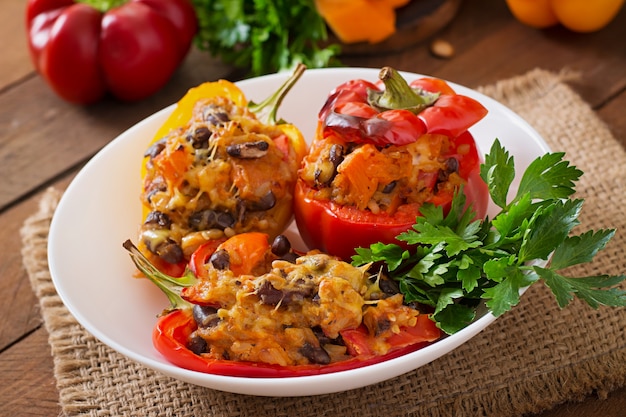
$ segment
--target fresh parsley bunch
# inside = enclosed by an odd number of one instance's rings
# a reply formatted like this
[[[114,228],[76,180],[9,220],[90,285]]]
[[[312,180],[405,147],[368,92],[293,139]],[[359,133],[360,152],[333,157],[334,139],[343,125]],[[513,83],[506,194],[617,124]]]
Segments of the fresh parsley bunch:
[[[493,219],[475,219],[475,212],[470,208],[465,209],[465,196],[461,191],[455,195],[449,213],[444,216],[442,208],[429,204],[424,205],[413,229],[399,235],[397,239],[411,245],[408,251],[395,244],[374,244],[367,248],[358,248],[352,262],[358,266],[370,263],[383,264],[387,274],[398,282],[406,302],[416,302],[434,307],[433,318],[444,332],[452,334],[468,325],[476,316],[477,310],[483,304],[497,317],[519,303],[521,289],[541,280],[551,289],[559,306],[564,308],[576,296],[596,309],[599,305],[626,306],[626,291],[614,287],[626,279],[626,275],[610,276],[567,277],[558,272],[568,267],[591,261],[599,251],[603,249],[616,232],[612,228],[572,235],[572,230],[580,223],[578,219],[583,203],[583,199],[570,199],[576,182],[583,173],[563,158],[565,153],[549,153],[535,159],[523,173],[517,192],[511,201],[507,202],[510,187],[515,177],[514,159],[496,140],[481,167],[480,175],[486,183],[492,200],[501,210]]]
[[[327,28],[323,19],[317,11],[313,0],[193,0],[199,24],[199,30],[196,37],[196,44],[200,50],[208,51],[213,56],[228,64],[249,71],[248,76],[257,76],[292,69],[297,63],[303,63],[309,68],[319,68],[333,65],[340,50],[339,45],[327,43]]]

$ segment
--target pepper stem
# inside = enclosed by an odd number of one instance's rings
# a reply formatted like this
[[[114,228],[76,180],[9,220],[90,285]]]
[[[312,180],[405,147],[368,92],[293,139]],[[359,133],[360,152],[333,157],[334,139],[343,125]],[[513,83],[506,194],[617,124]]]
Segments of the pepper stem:
[[[292,74],[278,90],[269,97],[260,103],[249,102],[248,106],[251,111],[257,115],[257,118],[266,124],[276,125],[285,122],[282,120],[276,120],[277,112],[284,98],[306,70],[306,66],[299,62]]]
[[[122,245],[129,253],[133,262],[139,270],[165,294],[170,302],[170,307],[167,311],[191,307],[189,303],[181,297],[181,289],[184,287],[189,287],[195,284],[197,280],[195,276],[191,270],[186,270],[185,274],[178,278],[172,277],[159,271],[146,257],[130,240],[126,240]]]
[[[439,93],[433,93],[418,89],[413,89],[399,73],[394,69],[390,67],[383,67],[379,74],[379,78],[385,85],[384,91],[368,90],[368,104],[381,111],[396,109],[403,109],[408,110],[416,114],[433,104],[439,97]]]
[[[128,2],[128,0],[76,0],[76,2],[85,4],[89,5],[103,13],[104,13],[114,8],[122,5]]]

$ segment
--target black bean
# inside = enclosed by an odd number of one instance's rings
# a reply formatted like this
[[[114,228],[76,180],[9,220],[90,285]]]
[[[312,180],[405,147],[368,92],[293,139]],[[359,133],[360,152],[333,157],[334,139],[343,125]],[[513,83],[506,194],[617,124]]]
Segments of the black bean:
[[[441,169],[438,172],[437,178],[437,182],[440,183],[446,182],[448,180],[449,176],[450,173],[448,171]]]
[[[388,194],[392,192],[393,191],[397,184],[397,183],[395,180],[385,185],[382,191],[384,194]]]
[[[219,212],[216,219],[216,224],[217,228],[224,229],[228,227],[231,227],[235,225],[235,220],[233,216],[233,215],[228,212]]]
[[[230,120],[229,115],[222,111],[214,111],[216,110],[211,108],[212,112],[208,112],[204,114],[205,121],[213,125],[218,126],[222,126]]]
[[[209,260],[213,266],[215,268],[219,270],[225,270],[229,268],[230,264],[230,255],[225,249],[221,249],[214,252],[211,256]]]
[[[184,255],[181,247],[175,242],[169,239],[162,243],[155,248],[154,252],[162,259],[167,262],[171,264],[176,264],[184,260]]]
[[[343,146],[342,146],[338,144],[333,144],[329,152],[329,159],[335,168],[343,161]]]
[[[385,294],[392,295],[398,294],[400,291],[397,282],[387,279],[381,279],[379,282],[379,286],[380,288]]]
[[[310,343],[306,342],[298,351],[312,363],[319,364],[329,364],[331,360],[329,355],[322,347],[316,346]]]
[[[231,157],[239,158],[244,159],[253,159],[260,158],[266,155],[269,148],[268,142],[261,140],[254,142],[249,142],[234,144],[227,146],[226,151]]]
[[[310,299],[315,294],[315,289],[310,286],[306,287],[304,286],[295,290],[287,291],[283,291],[283,295],[282,304],[287,305],[294,303],[301,302],[308,298]]]
[[[382,318],[376,322],[376,329],[375,327],[374,333],[376,336],[381,334],[385,331],[391,328],[391,322],[390,320],[386,318]]]
[[[199,355],[208,351],[208,345],[206,341],[207,340],[205,340],[199,336],[193,336],[189,341],[187,345],[187,348],[197,355]]]
[[[172,222],[169,216],[165,213],[158,211],[151,211],[146,217],[144,224],[148,224],[156,226],[163,229],[169,229]]]
[[[195,149],[204,149],[208,148],[209,143],[212,133],[206,126],[199,126],[194,129],[192,134],[188,135],[188,139],[192,144]]]
[[[246,209],[252,211],[265,211],[270,209],[274,207],[277,201],[275,196],[272,191],[268,191],[260,200],[256,201],[246,201]]]
[[[299,255],[292,251],[291,251],[281,256],[281,259],[290,263],[295,264],[297,259],[299,258]]]
[[[195,212],[190,215],[188,219],[188,225],[195,230],[201,231],[202,230],[217,229],[224,230],[225,228],[234,226],[235,220],[231,214],[227,212],[219,212],[207,209]]]
[[[146,190],[146,197],[147,201],[151,203],[152,202],[152,198],[156,193],[161,192],[167,191],[167,186],[165,183],[161,182],[155,182],[151,184],[150,183],[150,188]]]
[[[155,157],[162,152],[166,145],[167,137],[163,137],[165,138],[160,139],[152,144],[144,153],[144,157],[150,157],[151,159]]]
[[[209,306],[194,305],[192,311],[194,319],[198,327],[205,328],[209,328],[214,326],[221,320],[217,314],[217,310],[215,307]]]
[[[263,281],[260,287],[255,291],[258,296],[263,304],[274,305],[278,305],[282,301],[284,296],[283,292],[277,289],[268,281]]]
[[[281,234],[276,237],[273,241],[271,246],[271,250],[273,254],[279,257],[288,254],[291,248],[291,245],[287,237]]]
[[[457,159],[453,157],[446,160],[446,171],[449,173],[453,173],[458,172],[459,168],[459,163]]]
[[[311,328],[315,336],[318,340],[321,347],[322,346],[328,344],[338,345],[341,346],[345,345],[344,341],[340,335],[336,338],[332,339],[325,334],[320,326],[316,326]]]

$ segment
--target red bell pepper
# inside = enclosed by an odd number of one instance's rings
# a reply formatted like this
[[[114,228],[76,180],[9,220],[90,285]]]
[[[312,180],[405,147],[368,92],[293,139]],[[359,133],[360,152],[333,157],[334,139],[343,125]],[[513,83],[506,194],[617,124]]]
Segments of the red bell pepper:
[[[382,362],[405,355],[420,349],[440,337],[440,331],[432,320],[425,315],[418,316],[418,322],[414,328],[405,328],[398,336],[398,341],[388,340],[393,347],[389,352],[383,355],[376,355],[370,350],[371,338],[361,327],[352,331],[342,332],[342,337],[348,348],[354,355],[349,359],[325,365],[312,364],[308,365],[281,366],[269,364],[209,359],[193,353],[187,346],[189,337],[196,328],[193,317],[188,310],[176,310],[160,317],[153,331],[153,345],[168,361],[182,368],[200,372],[229,376],[266,378],[287,377],[295,377],[325,374],[359,368]]]
[[[347,328],[339,332],[349,354],[347,359],[327,364],[316,364],[285,366],[263,363],[216,359],[194,353],[189,346],[191,338],[197,327],[192,311],[192,305],[197,304],[202,305],[201,294],[194,291],[194,287],[206,274],[201,273],[213,253],[224,249],[231,254],[231,259],[238,259],[241,254],[241,261],[235,266],[240,274],[249,274],[259,270],[260,265],[265,264],[261,269],[269,269],[268,254],[273,250],[267,240],[268,236],[260,233],[243,233],[235,236],[227,240],[204,245],[198,248],[191,261],[186,273],[180,278],[170,277],[156,269],[130,241],[124,243],[138,269],[167,295],[170,301],[170,308],[164,311],[153,330],[152,338],[154,347],[170,362],[185,369],[220,375],[248,377],[294,377],[330,373],[363,367],[401,356],[419,349],[441,337],[441,332],[427,314],[418,314],[414,325],[401,327],[399,332],[393,333],[382,341],[390,347],[386,354],[376,354],[376,345],[382,342],[363,325],[354,329]],[[246,254],[253,254],[247,260]]]
[[[26,11],[26,22],[30,54],[36,69],[56,93],[65,100],[80,104],[88,104],[100,100],[108,92],[119,99],[126,101],[140,100],[153,94],[165,85],[186,55],[197,30],[195,10],[189,0],[113,0],[96,3],[105,5],[103,10],[96,9],[88,0],[28,0]]]
[[[339,86],[332,92],[319,113],[319,119],[325,136],[339,133],[347,142],[367,142],[382,146],[390,144],[401,145],[414,142],[424,133],[443,133],[453,138],[458,136],[480,120],[488,113],[485,107],[470,97],[459,95],[443,80],[431,78],[421,78],[414,81],[409,85],[396,71],[389,67],[381,69],[380,78],[385,87],[363,80],[351,80]]]
[[[403,201],[385,210],[378,211],[339,201],[336,197],[339,192],[327,174],[322,181],[311,181],[305,164],[319,164],[320,149],[338,144],[344,151],[342,162],[336,162],[334,176],[342,172],[342,163],[349,157],[345,150],[374,145],[380,151],[394,145],[399,151],[421,139],[434,143],[445,137],[449,144],[442,146],[437,159],[453,161],[453,171],[462,179],[463,192],[479,218],[486,214],[488,202],[487,188],[479,174],[481,159],[474,139],[468,129],[486,115],[487,109],[471,97],[456,94],[446,81],[432,78],[420,78],[408,84],[394,69],[387,68],[380,71],[383,86],[362,80],[352,80],[337,87],[330,95],[319,114],[319,129],[296,185],[294,211],[299,231],[307,245],[347,260],[355,253],[353,248],[366,247],[377,242],[400,244],[396,236],[412,227],[420,213],[421,203]],[[419,192],[431,190],[424,202],[442,206],[447,212],[457,187],[440,186],[439,170],[426,171],[421,169],[416,176]],[[368,186],[381,187],[386,184],[371,182]],[[380,167],[379,171],[391,170],[391,166]],[[350,178],[352,189],[359,185]]]

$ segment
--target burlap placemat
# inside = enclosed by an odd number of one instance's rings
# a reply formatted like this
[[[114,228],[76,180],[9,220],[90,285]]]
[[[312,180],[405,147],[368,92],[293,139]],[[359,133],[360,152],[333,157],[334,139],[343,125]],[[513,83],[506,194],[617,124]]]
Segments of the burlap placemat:
[[[34,290],[39,298],[52,352],[61,405],[65,415],[112,416],[318,416],[392,416],[405,415],[428,416],[518,416],[547,409],[563,401],[579,399],[593,391],[602,397],[612,390],[626,384],[626,309],[591,309],[579,301],[560,311],[548,289],[540,283],[526,292],[520,304],[466,344],[436,361],[400,377],[369,387],[331,395],[291,398],[254,397],[221,392],[187,384],[164,376],[130,361],[98,341],[77,323],[62,304],[51,282],[46,256],[48,227],[60,195],[59,191],[51,189],[43,197],[39,210],[26,221],[22,230],[24,262]],[[587,228],[618,227],[618,234],[593,265],[578,267],[572,272],[584,275],[598,273],[620,274],[626,272],[626,153],[590,108],[564,81],[565,75],[535,70],[524,75],[480,89],[517,112],[534,126],[554,149],[567,151],[567,158],[585,172],[578,188],[578,196],[587,199],[580,219]]]

